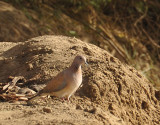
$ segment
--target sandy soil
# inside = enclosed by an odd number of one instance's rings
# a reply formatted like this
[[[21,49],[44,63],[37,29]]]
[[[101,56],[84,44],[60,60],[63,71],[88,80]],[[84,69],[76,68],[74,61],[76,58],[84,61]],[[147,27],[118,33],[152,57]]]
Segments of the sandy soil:
[[[26,125],[31,124],[35,125],[60,124],[71,125],[69,124],[78,125],[88,124],[92,125],[95,124],[99,125],[104,124],[108,124],[115,125],[120,124],[124,125],[135,124],[160,124],[160,112],[159,93],[149,82],[146,78],[132,67],[122,63],[116,58],[112,56],[107,52],[93,45],[81,41],[75,38],[71,38],[62,36],[43,36],[41,37],[33,38],[23,43],[1,42],[0,45],[0,82],[7,82],[8,76],[24,76],[26,80],[33,79],[20,88],[28,88],[33,89],[33,85],[37,87],[42,87],[53,77],[59,72],[63,70],[69,66],[76,55],[81,54],[86,56],[89,66],[83,66],[83,81],[82,85],[76,93],[71,98],[70,102],[62,102],[62,100],[55,98],[45,98],[45,100],[40,98],[35,101],[33,106],[27,106],[25,101],[12,103],[4,102],[0,102],[0,125],[15,125],[22,124]]]

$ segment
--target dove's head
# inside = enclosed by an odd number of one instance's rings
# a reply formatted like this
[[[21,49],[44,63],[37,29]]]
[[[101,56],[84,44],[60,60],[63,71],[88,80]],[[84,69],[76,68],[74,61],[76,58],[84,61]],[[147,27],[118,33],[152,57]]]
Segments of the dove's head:
[[[82,63],[88,64],[85,57],[81,55],[77,56],[76,56],[73,62],[79,65],[84,64]]]

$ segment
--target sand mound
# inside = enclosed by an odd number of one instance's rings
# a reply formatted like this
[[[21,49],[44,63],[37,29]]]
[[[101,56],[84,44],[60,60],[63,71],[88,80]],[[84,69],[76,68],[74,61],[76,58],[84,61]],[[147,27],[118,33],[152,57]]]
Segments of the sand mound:
[[[0,52],[1,56],[0,63],[1,68],[0,77],[0,82],[6,82],[6,78],[10,75],[15,76],[23,76],[27,79],[35,79],[31,82],[27,82],[25,87],[31,88],[32,85],[35,84],[40,86],[45,83],[58,73],[70,65],[74,57],[79,54],[85,55],[88,60],[89,66],[83,66],[83,83],[81,87],[71,99],[71,103],[61,103],[58,101],[49,100],[53,103],[49,106],[55,111],[51,113],[53,114],[57,113],[58,117],[61,117],[62,113],[64,117],[63,121],[67,120],[74,124],[88,124],[94,124],[92,123],[101,124],[159,124],[160,112],[159,97],[158,93],[155,89],[149,82],[146,78],[133,68],[122,63],[117,59],[112,56],[105,51],[93,45],[85,43],[75,38],[70,38],[62,36],[44,36],[40,37],[34,38],[22,43],[1,43]],[[39,118],[38,115],[40,115],[39,109],[43,107],[38,107],[34,110],[37,114],[34,114],[35,118]],[[56,117],[51,114],[47,116],[52,118],[47,122],[43,119],[44,123],[51,123],[50,120],[55,120],[57,116]],[[60,118],[57,121],[57,122],[63,124]],[[32,110],[28,107],[22,110]],[[34,120],[29,116],[30,122]],[[56,107],[57,102],[61,107]],[[79,119],[75,118],[79,115],[80,115]],[[5,108],[1,110],[4,111]],[[37,119],[37,123],[39,123]]]

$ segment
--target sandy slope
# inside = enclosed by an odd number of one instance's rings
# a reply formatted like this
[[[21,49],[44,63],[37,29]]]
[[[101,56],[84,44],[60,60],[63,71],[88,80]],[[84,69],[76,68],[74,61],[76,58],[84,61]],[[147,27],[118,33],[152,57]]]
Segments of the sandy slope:
[[[75,38],[70,38],[62,36],[43,36],[41,37],[34,38],[23,43],[18,43],[4,42],[0,43],[0,82],[6,82],[9,75],[16,76],[24,76],[27,80],[34,78],[34,80],[26,84],[24,87],[32,88],[32,85],[41,86],[43,85],[60,71],[61,71],[70,65],[74,57],[79,54],[85,55],[89,64],[89,67],[83,66],[83,83],[80,89],[71,98],[71,102],[63,102],[58,99],[46,99],[47,102],[41,99],[35,100],[35,103],[40,102],[33,106],[25,106],[26,102],[8,103],[0,103],[0,124],[11,124],[15,125],[20,124],[66,124],[113,124],[160,124],[159,117],[160,119],[160,107],[155,88],[149,83],[149,81],[133,68],[122,63],[105,51],[93,45],[85,43]],[[49,110],[50,114],[44,111],[45,106]],[[33,68],[30,67],[31,64]]]

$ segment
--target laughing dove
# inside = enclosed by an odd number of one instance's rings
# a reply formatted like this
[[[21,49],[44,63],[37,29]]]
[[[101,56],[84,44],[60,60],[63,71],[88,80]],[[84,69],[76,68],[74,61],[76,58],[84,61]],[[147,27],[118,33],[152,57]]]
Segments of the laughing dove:
[[[82,82],[82,75],[81,66],[84,62],[85,63],[87,64],[86,59],[84,56],[76,56],[73,62],[70,67],[65,70],[61,72],[56,76],[40,91],[35,95],[28,100],[28,102],[29,102],[39,96],[49,95],[54,96],[61,98],[69,100],[70,96],[78,89]]]

